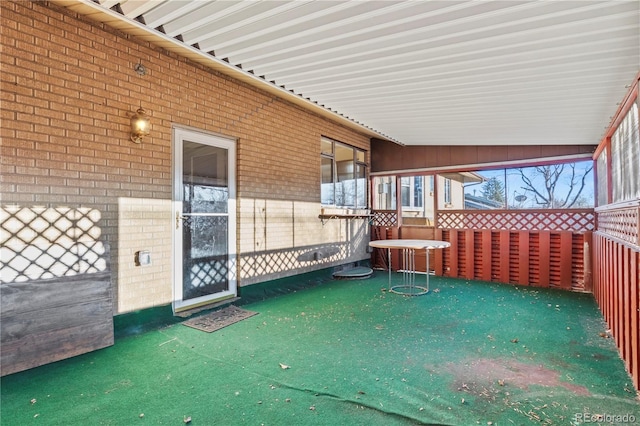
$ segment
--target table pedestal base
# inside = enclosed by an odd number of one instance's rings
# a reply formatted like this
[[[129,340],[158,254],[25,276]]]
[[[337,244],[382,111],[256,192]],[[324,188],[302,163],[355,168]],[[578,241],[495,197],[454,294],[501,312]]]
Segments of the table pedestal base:
[[[402,284],[392,285],[391,281],[391,249],[388,249],[389,269],[389,291],[393,293],[408,296],[417,296],[427,294],[429,291],[429,274],[427,273],[425,286],[419,286],[415,284],[416,280],[415,249],[413,248],[402,248],[402,253],[404,270],[402,272]],[[427,250],[427,270],[428,272],[428,248]]]
[[[413,285],[408,285],[402,284],[404,285],[395,285],[390,287],[389,291],[398,294],[408,296],[417,296],[427,294],[429,291],[429,289],[425,287]]]

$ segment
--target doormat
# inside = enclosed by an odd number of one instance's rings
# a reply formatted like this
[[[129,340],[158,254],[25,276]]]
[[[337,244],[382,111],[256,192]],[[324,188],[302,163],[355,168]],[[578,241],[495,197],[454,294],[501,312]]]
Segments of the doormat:
[[[250,317],[258,314],[258,312],[248,311],[231,305],[222,309],[184,321],[182,324],[186,326],[210,333]]]

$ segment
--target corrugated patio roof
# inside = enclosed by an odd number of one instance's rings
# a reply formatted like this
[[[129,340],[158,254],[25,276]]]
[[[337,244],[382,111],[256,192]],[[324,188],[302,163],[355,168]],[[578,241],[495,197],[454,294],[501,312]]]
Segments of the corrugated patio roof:
[[[229,74],[374,136],[410,145],[552,145],[598,144],[640,67],[640,2],[635,0],[597,1],[290,1],[114,0],[53,0],[56,3]]]

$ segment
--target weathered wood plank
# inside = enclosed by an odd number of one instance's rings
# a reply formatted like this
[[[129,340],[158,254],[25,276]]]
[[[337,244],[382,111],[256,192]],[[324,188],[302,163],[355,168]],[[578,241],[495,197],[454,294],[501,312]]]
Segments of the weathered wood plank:
[[[100,321],[113,315],[113,304],[111,298],[81,301],[63,308],[47,308],[37,312],[27,311],[8,316],[3,316],[1,320],[0,335],[4,351],[6,343],[25,338],[33,334],[40,334],[78,327],[92,322]]]
[[[75,356],[113,345],[114,341],[113,332],[113,323],[112,319],[87,324],[58,331],[32,334],[28,335],[21,339],[2,343],[2,351],[0,355],[0,375],[4,376]],[[110,333],[105,331],[111,329]]]
[[[6,283],[0,284],[0,341],[2,348],[0,355],[0,375],[7,375],[109,346],[114,343],[113,320],[113,304],[111,286],[111,275],[108,269],[102,272],[81,274],[74,276]]]
[[[94,300],[106,298],[111,299],[110,273],[106,272],[91,274],[84,274],[75,276],[46,279],[14,283],[5,283],[0,286],[0,294],[3,309],[0,315],[3,318],[20,313],[38,311],[44,309],[65,307],[77,303],[77,301]]]

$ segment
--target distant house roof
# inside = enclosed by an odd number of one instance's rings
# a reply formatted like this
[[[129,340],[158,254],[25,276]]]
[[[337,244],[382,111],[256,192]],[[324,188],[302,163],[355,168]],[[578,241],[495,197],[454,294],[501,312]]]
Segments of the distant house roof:
[[[446,178],[463,183],[463,184],[470,183],[478,183],[482,182],[486,180],[483,176],[477,173],[473,172],[468,172],[444,172],[439,174]]]
[[[485,197],[480,197],[469,194],[465,194],[464,200],[465,204],[465,209],[484,209],[482,210],[491,209],[500,209],[504,208],[504,203],[489,199]]]

